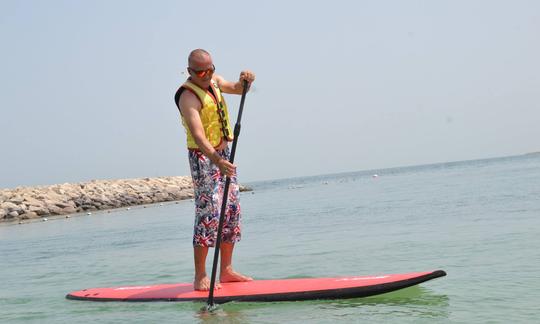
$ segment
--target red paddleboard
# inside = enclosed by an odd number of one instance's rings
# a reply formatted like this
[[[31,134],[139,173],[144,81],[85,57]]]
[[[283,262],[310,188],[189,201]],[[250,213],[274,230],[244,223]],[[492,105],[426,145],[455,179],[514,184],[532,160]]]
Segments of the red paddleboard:
[[[389,292],[419,284],[426,281],[447,275],[443,270],[428,272],[367,276],[324,278],[288,279],[280,280],[256,280],[249,282],[221,283],[222,289],[215,290],[214,297],[215,303],[222,303],[232,301],[251,301],[255,302],[311,300],[316,299],[333,299],[350,298],[370,296]],[[208,297],[208,291],[194,291],[192,283],[180,283],[178,284],[167,284],[86,289],[69,293],[65,298],[80,300],[104,301],[206,301]]]

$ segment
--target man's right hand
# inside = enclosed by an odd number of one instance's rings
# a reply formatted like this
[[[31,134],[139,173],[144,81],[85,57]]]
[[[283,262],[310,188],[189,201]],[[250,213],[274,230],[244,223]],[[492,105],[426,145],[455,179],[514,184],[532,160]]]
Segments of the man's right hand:
[[[220,170],[221,173],[227,175],[225,176],[231,177],[236,174],[236,166],[228,161],[228,160],[221,158],[216,164]]]

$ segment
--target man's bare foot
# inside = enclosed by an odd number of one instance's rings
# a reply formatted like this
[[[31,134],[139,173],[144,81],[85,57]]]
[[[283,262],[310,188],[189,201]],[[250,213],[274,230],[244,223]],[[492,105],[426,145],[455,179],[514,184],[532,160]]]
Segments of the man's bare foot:
[[[193,286],[194,286],[194,290],[203,291],[209,291],[210,289],[210,277],[209,279],[206,275],[201,278],[195,278]],[[221,287],[222,286],[218,283],[215,284],[215,289],[220,289]]]
[[[250,281],[254,280],[250,277],[246,276],[234,271],[231,267],[227,269],[223,270],[220,273],[220,282],[224,283],[229,282],[242,282]]]

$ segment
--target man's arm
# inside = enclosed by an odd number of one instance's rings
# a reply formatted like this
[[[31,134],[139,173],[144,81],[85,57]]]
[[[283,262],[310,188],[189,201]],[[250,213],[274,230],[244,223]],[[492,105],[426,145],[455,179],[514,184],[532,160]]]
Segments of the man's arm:
[[[201,108],[201,104],[196,95],[189,91],[184,91],[180,97],[179,102],[179,106],[183,117],[195,141],[202,153],[208,157],[212,162],[218,166],[222,173],[223,173],[230,177],[235,173],[236,166],[220,156],[205,136],[204,130],[199,112]]]
[[[232,94],[242,94],[243,90],[243,82],[245,79],[248,83],[248,92],[252,82],[255,80],[255,74],[249,70],[245,70],[240,73],[239,81],[235,82],[227,81],[223,77],[219,75],[215,75],[214,78],[218,84],[222,92]]]

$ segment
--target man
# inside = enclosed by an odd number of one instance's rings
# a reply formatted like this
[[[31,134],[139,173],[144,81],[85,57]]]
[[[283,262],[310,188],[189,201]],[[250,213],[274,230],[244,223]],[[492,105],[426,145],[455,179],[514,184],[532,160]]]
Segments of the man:
[[[251,278],[234,271],[232,265],[232,256],[235,243],[239,241],[241,236],[240,225],[240,206],[238,198],[239,192],[236,176],[236,166],[230,163],[228,142],[233,141],[233,134],[226,104],[221,93],[241,94],[243,90],[243,80],[247,81],[248,90],[256,76],[250,71],[241,71],[238,82],[231,82],[214,73],[215,67],[209,53],[202,49],[196,49],[189,54],[187,70],[190,76],[184,84],[177,91],[175,97],[187,135],[188,152],[195,195],[195,220],[193,242],[195,271],[194,290],[210,290],[210,280],[206,272],[206,259],[209,247],[215,246],[224,188],[225,176],[229,176],[231,180],[220,251],[220,282],[252,281]]]

